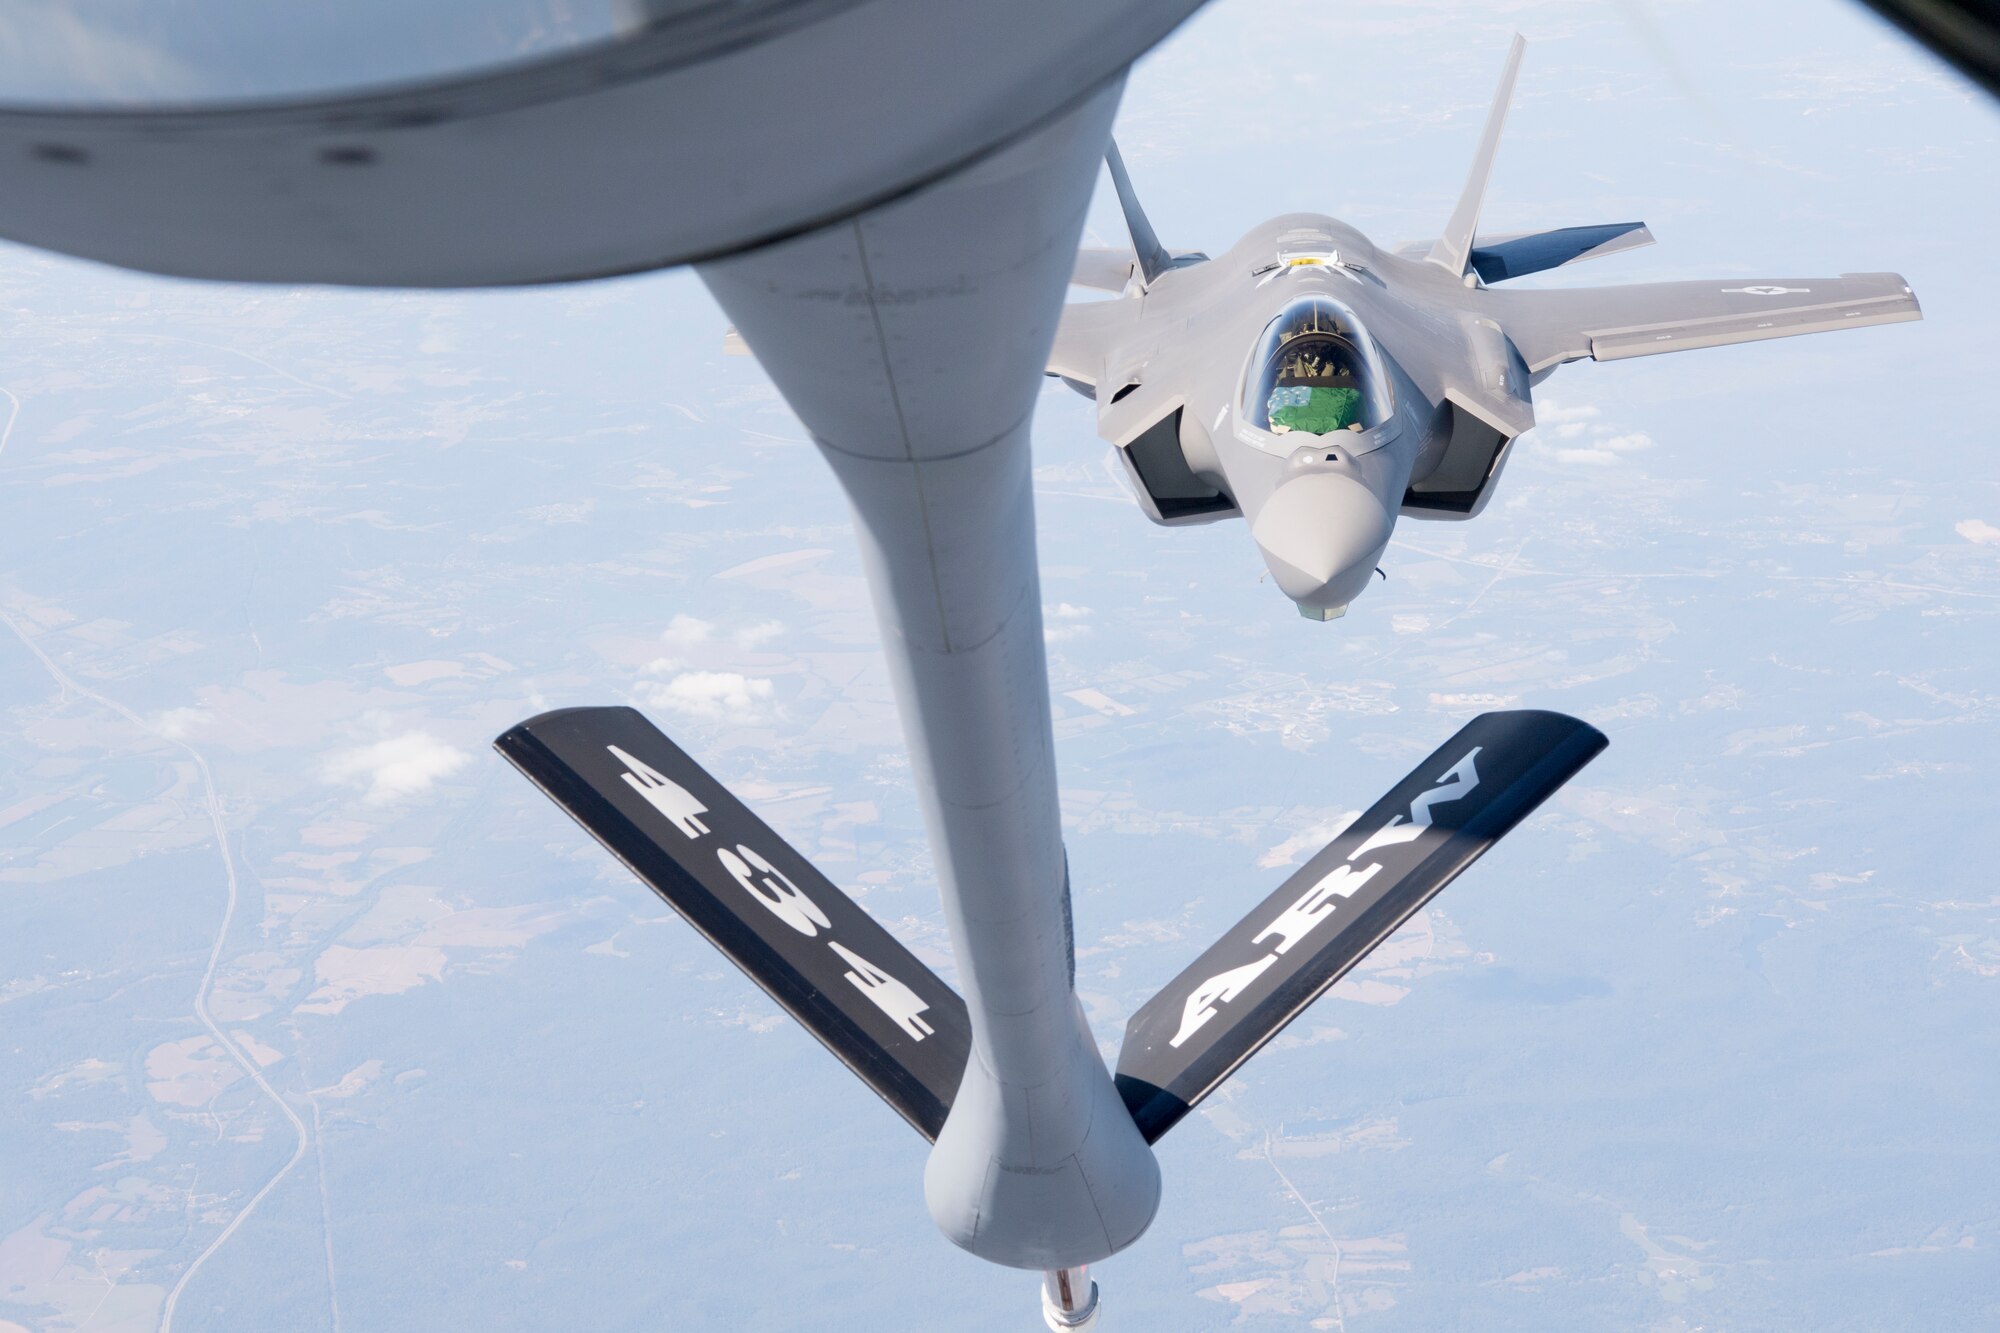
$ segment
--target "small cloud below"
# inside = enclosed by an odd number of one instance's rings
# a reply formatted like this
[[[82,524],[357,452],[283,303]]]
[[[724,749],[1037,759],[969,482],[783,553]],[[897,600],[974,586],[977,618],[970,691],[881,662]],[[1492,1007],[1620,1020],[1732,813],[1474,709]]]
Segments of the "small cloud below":
[[[372,744],[341,751],[328,758],[323,774],[329,782],[366,788],[364,799],[370,805],[385,805],[427,793],[436,782],[469,763],[468,754],[424,731],[410,731]]]
[[[647,662],[633,691],[641,705],[708,720],[749,723],[770,718],[776,690],[772,680],[744,674],[727,668],[769,660],[770,645],[786,636],[786,626],[778,620],[756,621],[732,628],[686,615],[676,615],[661,634],[661,641],[672,653]]]
[[[738,647],[746,651],[753,651],[782,636],[785,631],[784,623],[774,620],[769,620],[756,623],[738,631],[734,636]]]
[[[1617,463],[1622,457],[1653,448],[1654,441],[1643,432],[1612,433],[1609,428],[1581,421],[1571,421],[1558,425],[1554,433],[1559,439],[1588,439],[1573,447],[1555,447],[1548,450],[1549,456],[1559,463],[1592,466],[1606,466]]]
[[[651,706],[702,719],[746,723],[757,721],[766,716],[776,693],[773,681],[730,672],[691,671],[681,673],[665,683],[652,683],[645,687],[645,700]]]
[[[2000,545],[2000,528],[1982,520],[1968,519],[1955,524],[1955,531],[1958,535],[1968,541],[1981,545]]]
[[[1044,637],[1047,642],[1056,643],[1083,637],[1092,632],[1088,621],[1092,613],[1090,608],[1076,606],[1066,602],[1060,602],[1052,606],[1044,606]]]
[[[676,614],[661,635],[662,642],[669,646],[684,649],[707,641],[715,630],[712,623],[684,614]]]
[[[1598,407],[1584,405],[1573,406],[1552,401],[1536,405],[1536,418],[1538,426],[1559,439],[1574,439],[1583,435],[1600,415]]]
[[[1257,864],[1261,868],[1270,869],[1293,865],[1299,862],[1305,857],[1319,850],[1359,818],[1361,811],[1355,810],[1305,829],[1270,848],[1260,857]]]
[[[169,709],[162,714],[156,726],[159,735],[170,740],[179,740],[189,737],[214,720],[213,715],[205,710],[189,707]]]

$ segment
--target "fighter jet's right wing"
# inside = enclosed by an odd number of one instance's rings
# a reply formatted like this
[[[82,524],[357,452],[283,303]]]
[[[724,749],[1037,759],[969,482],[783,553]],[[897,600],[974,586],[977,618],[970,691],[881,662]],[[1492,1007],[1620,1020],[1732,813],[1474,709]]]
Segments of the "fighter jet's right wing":
[[[1921,319],[1921,310],[1903,277],[1894,273],[1847,274],[1836,278],[1728,279],[1542,291],[1496,290],[1481,295],[1520,354],[1531,372],[1586,357],[1602,361],[1848,328]]]

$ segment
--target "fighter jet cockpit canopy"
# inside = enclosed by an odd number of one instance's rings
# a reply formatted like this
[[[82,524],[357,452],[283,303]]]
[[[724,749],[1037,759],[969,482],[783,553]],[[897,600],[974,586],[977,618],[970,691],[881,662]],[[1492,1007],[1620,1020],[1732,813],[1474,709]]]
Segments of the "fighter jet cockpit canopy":
[[[1311,294],[1289,304],[1265,327],[1246,369],[1241,414],[1251,426],[1283,437],[1294,432],[1323,436],[1366,431],[1386,422],[1393,409],[1392,395],[1373,350],[1373,344],[1350,310],[1329,296]]]

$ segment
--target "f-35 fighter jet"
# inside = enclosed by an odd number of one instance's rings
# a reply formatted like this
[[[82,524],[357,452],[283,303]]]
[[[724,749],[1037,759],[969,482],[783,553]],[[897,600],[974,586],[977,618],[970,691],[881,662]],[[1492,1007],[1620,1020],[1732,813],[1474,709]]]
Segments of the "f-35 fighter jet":
[[[1557,290],[1505,289],[1506,280],[1651,243],[1651,233],[1637,221],[1514,235],[1478,235],[1475,227],[1525,44],[1517,35],[1463,193],[1440,239],[1381,249],[1349,224],[1311,213],[1280,216],[1255,229],[1220,257],[1164,250],[1139,204],[1114,143],[1107,160],[1133,241],[1132,251],[1083,250],[1072,281],[1121,293],[1120,299],[1067,306],[1047,370],[1097,402],[1100,423],[1149,517],[1168,526],[1243,516],[1275,582],[1309,619],[1337,618],[1368,584],[1400,515],[1448,521],[1476,516],[1490,500],[1513,441],[1535,425],[1531,390],[1566,361],[1616,359],[1921,318],[1905,279],[1887,272],[1826,278],[1729,279]]]

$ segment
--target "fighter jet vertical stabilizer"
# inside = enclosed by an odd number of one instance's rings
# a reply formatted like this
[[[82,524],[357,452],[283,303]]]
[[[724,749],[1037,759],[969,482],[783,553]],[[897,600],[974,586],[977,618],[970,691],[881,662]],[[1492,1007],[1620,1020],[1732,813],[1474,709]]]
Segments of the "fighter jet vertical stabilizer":
[[[1465,273],[1484,199],[1525,50],[1525,39],[1516,33],[1482,134],[1477,153],[1458,202],[1444,232],[1434,244],[1426,258],[1457,277]]]
[[[1144,281],[1149,284],[1173,266],[1173,261],[1161,245],[1153,228],[1138,200],[1114,138],[1107,148],[1106,161],[1133,245],[1137,264]]]

